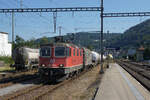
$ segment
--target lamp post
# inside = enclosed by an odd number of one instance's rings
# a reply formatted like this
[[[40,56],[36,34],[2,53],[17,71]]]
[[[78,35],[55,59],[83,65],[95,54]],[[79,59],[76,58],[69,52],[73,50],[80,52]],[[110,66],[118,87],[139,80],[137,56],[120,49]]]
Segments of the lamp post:
[[[101,0],[101,16],[100,14],[101,20],[101,30],[100,34],[101,38],[100,37],[101,41],[101,46],[100,44],[101,52],[101,67],[100,74],[103,74],[104,73],[103,66],[103,53],[104,55],[103,51],[104,53],[103,44],[103,15],[104,9],[103,4],[103,0]]]

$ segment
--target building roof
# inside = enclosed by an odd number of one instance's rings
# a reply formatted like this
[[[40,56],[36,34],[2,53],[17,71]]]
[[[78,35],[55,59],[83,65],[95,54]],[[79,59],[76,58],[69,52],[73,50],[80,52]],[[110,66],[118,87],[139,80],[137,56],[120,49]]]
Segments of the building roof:
[[[0,34],[9,34],[5,32],[4,32],[0,32]]]

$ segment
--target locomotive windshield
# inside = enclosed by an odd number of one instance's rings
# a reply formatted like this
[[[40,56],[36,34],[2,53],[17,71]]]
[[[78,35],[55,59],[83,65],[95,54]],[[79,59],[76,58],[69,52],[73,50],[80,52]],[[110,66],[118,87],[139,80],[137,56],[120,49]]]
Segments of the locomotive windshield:
[[[47,47],[42,47],[44,48],[41,48],[40,52],[40,56],[45,57],[50,57],[51,55],[51,48]]]
[[[65,55],[65,47],[55,47],[55,56],[58,57],[64,57]]]

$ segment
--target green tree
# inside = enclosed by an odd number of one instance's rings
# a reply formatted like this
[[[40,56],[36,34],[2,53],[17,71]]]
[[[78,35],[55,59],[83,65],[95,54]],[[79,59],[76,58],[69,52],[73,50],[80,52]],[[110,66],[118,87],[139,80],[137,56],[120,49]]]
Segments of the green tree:
[[[42,37],[40,40],[40,44],[48,44],[49,42],[47,37]]]
[[[150,49],[148,48],[147,47],[144,51],[144,59],[146,60],[150,60]]]
[[[21,37],[17,35],[15,41],[14,48],[21,47],[25,45],[25,40]]]

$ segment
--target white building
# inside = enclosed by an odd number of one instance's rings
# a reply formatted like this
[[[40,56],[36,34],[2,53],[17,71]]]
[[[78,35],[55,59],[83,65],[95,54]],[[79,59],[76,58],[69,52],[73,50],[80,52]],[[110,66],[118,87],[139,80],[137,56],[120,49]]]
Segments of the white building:
[[[0,32],[0,56],[11,56],[12,51],[11,53],[12,49],[11,51],[12,45],[12,44],[8,42],[8,33],[2,32]]]

